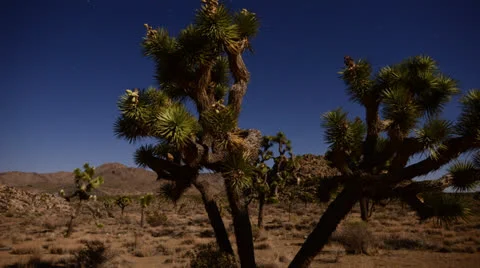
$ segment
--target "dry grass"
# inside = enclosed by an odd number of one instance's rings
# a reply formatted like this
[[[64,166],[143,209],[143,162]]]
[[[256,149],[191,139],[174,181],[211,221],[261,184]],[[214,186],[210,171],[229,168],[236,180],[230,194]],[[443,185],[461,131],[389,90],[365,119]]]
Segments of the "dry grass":
[[[198,197],[187,196],[179,201],[178,205],[158,201],[149,208],[150,220],[146,220],[145,228],[139,228],[140,216],[138,204],[134,204],[126,209],[126,217],[120,217],[119,209],[111,211],[115,218],[108,217],[106,210],[100,211],[104,214],[94,220],[88,210],[82,211],[82,215],[77,219],[77,225],[71,238],[64,238],[66,215],[46,213],[37,220],[27,215],[20,217],[15,213],[10,217],[0,213],[0,244],[6,247],[12,247],[11,251],[0,251],[0,266],[29,262],[30,255],[40,257],[31,261],[57,263],[66,262],[81,252],[89,241],[100,240],[108,250],[108,263],[116,267],[188,267],[191,256],[187,254],[200,245],[215,241],[214,234],[202,205],[197,203]],[[472,254],[480,251],[480,213],[475,213],[470,223],[458,222],[447,228],[440,228],[429,222],[420,225],[412,212],[396,204],[391,204],[386,207],[378,207],[366,227],[351,226],[351,222],[358,222],[360,217],[358,206],[346,217],[329,243],[315,259],[311,267],[399,267],[413,265],[420,267],[470,267],[480,262],[480,254]],[[264,267],[287,267],[304,240],[313,229],[325,209],[325,205],[310,204],[305,208],[304,204],[295,204],[289,218],[288,207],[281,204],[265,206],[264,230],[260,232],[256,226],[257,207],[252,203],[251,211],[257,262]],[[231,217],[224,211],[224,220],[234,247],[235,247]],[[364,254],[346,255],[346,252],[367,253],[375,256],[368,256]],[[96,223],[104,224],[102,228],[98,228]]]

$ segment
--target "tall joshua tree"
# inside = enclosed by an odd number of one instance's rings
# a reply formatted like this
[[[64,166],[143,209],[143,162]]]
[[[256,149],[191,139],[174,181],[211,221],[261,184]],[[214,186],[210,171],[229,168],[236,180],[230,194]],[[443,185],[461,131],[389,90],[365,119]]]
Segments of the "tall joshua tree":
[[[156,78],[160,87],[143,90],[128,90],[121,98],[118,104],[121,114],[115,124],[115,131],[118,136],[133,142],[140,138],[150,137],[157,139],[159,143],[141,146],[134,155],[136,163],[150,168],[158,174],[158,178],[170,181],[171,196],[178,198],[189,187],[193,185],[200,191],[210,222],[214,230],[219,248],[226,253],[233,253],[218,207],[208,189],[207,185],[197,179],[200,169],[205,168],[221,173],[225,179],[225,184],[232,215],[240,260],[243,267],[255,267],[255,262],[250,222],[247,209],[240,195],[242,188],[251,184],[251,167],[257,156],[262,134],[256,130],[244,130],[239,128],[237,121],[250,76],[242,56],[247,49],[251,49],[250,40],[257,32],[258,24],[255,14],[244,9],[235,13],[230,12],[216,0],[203,0],[201,8],[196,12],[195,21],[173,38],[164,27],[155,29],[146,24],[147,32],[142,44],[145,55],[153,59],[156,65]],[[192,101],[195,105],[197,115],[190,113],[185,106],[185,101]]]
[[[295,165],[294,164],[294,156],[292,152],[291,142],[286,137],[284,133],[280,132],[275,136],[265,136],[263,137],[260,151],[256,166],[255,187],[259,204],[258,217],[258,221],[257,225],[260,230],[263,229],[263,216],[264,206],[267,201],[279,200],[278,199],[279,188],[286,184],[288,179],[292,179],[294,174]],[[266,164],[266,162],[273,159],[274,164],[270,167]],[[276,154],[274,151],[274,146],[278,146]]]
[[[83,167],[85,171],[81,171],[78,167],[73,171],[74,175],[75,191],[70,195],[66,195],[64,189],[60,190],[60,195],[65,198],[69,202],[76,202],[76,209],[72,213],[68,226],[67,232],[65,236],[69,238],[72,233],[73,229],[73,222],[80,212],[83,202],[87,201],[91,199],[96,199],[96,196],[91,194],[93,190],[97,188],[105,182],[102,176],[94,177],[95,169],[86,162]]]
[[[130,197],[126,196],[119,196],[115,201],[116,205],[121,209],[121,214],[122,218],[124,216],[124,212],[125,208],[131,204],[132,203],[132,199]]]
[[[154,198],[153,194],[149,193],[140,197],[139,201],[141,208],[141,221],[140,223],[141,227],[144,227],[144,219],[145,209],[151,204],[154,199]]]
[[[351,100],[365,107],[365,121],[358,118],[349,121],[347,114],[340,109],[323,114],[323,126],[325,130],[325,140],[330,146],[326,155],[331,164],[340,171],[340,175],[323,179],[318,189],[319,198],[324,201],[330,201],[330,192],[340,187],[341,191],[327,209],[291,263],[289,267],[307,267],[327,242],[331,234],[356,203],[363,199],[380,200],[390,198],[397,198],[406,203],[416,211],[420,220],[434,218],[446,223],[452,220],[468,215],[468,210],[456,200],[440,193],[449,185],[458,190],[471,189],[479,179],[480,157],[478,150],[480,143],[480,90],[472,90],[461,98],[462,110],[455,123],[440,118],[443,106],[450,101],[452,96],[459,93],[456,81],[440,72],[436,63],[432,58],[425,56],[415,56],[407,59],[396,65],[384,67],[373,75],[371,65],[363,60],[355,61],[349,57],[345,57],[345,69],[340,73],[347,86],[347,92]],[[413,179],[439,169],[457,158],[464,152],[478,151],[473,161],[455,162],[449,169],[449,174],[437,180],[417,181]],[[414,156],[424,156],[419,160],[412,162]]]

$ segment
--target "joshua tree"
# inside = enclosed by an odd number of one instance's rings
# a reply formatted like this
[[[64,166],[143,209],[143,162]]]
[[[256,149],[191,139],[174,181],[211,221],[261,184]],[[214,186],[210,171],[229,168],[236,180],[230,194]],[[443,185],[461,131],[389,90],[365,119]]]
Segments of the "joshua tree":
[[[115,200],[112,198],[106,198],[103,200],[103,204],[105,208],[109,217],[114,218],[114,216],[111,211],[115,204]]]
[[[139,201],[141,208],[141,220],[140,224],[142,228],[144,225],[144,210],[152,203],[153,199],[154,199],[153,194],[150,193],[145,195],[141,197],[140,197]]]
[[[65,198],[69,202],[74,202],[74,200],[78,199],[76,206],[76,208],[72,213],[68,226],[67,232],[65,236],[69,238],[72,233],[73,229],[73,222],[80,212],[82,206],[82,202],[87,201],[91,199],[96,199],[96,195],[91,195],[91,192],[105,182],[104,181],[103,177],[99,176],[94,178],[94,167],[89,165],[88,163],[85,163],[83,167],[85,171],[81,171],[78,167],[73,171],[74,175],[75,188],[74,192],[70,195],[66,195],[64,189],[60,190],[60,195]]]
[[[126,196],[121,196],[117,198],[115,202],[118,207],[120,207],[121,211],[121,215],[124,216],[124,209],[132,203],[132,199],[130,197]]]
[[[118,136],[133,142],[140,138],[153,137],[160,143],[140,147],[135,155],[136,164],[147,166],[158,174],[158,179],[170,180],[172,196],[178,197],[192,185],[200,191],[211,224],[221,251],[234,254],[217,205],[207,186],[197,179],[200,169],[205,168],[221,173],[225,179],[225,184],[234,224],[239,256],[243,267],[255,267],[255,262],[250,221],[247,207],[241,199],[240,193],[242,188],[251,184],[252,165],[257,156],[262,136],[258,130],[243,130],[238,127],[238,118],[250,75],[244,63],[242,56],[246,49],[251,49],[250,40],[257,32],[258,24],[255,14],[245,10],[233,14],[215,0],[203,0],[201,9],[196,12],[195,22],[180,32],[177,37],[170,36],[167,30],[162,28],[154,29],[146,24],[147,34],[143,41],[144,54],[153,59],[156,64],[156,78],[160,87],[143,90],[128,90],[121,98],[118,105],[121,113],[115,125],[115,131]],[[189,100],[195,104],[197,117],[190,113],[184,105]]]
[[[264,136],[262,142],[258,160],[257,159],[255,182],[255,190],[259,202],[258,219],[257,227],[261,230],[263,229],[263,215],[265,202],[266,203],[278,202],[279,194],[279,189],[289,182],[286,181],[293,178],[295,168],[294,161],[294,156],[292,152],[291,143],[281,131],[275,136]],[[276,145],[278,145],[278,154],[275,154],[271,148]],[[271,168],[265,163],[273,158],[273,164]],[[286,155],[288,152],[288,158]]]
[[[459,93],[456,81],[441,73],[433,59],[426,56],[416,56],[405,60],[396,65],[384,67],[373,76],[371,66],[368,62],[345,57],[345,69],[340,73],[347,86],[347,92],[351,99],[365,108],[365,121],[358,118],[351,121],[347,117],[347,113],[339,109],[323,114],[323,126],[325,130],[325,140],[330,146],[326,156],[333,166],[342,174],[321,180],[318,190],[318,197],[325,202],[330,200],[330,193],[338,188],[342,190],[330,204],[290,265],[290,267],[307,267],[327,242],[330,236],[340,222],[351,210],[355,203],[363,199],[380,200],[391,198],[400,199],[416,211],[421,221],[434,218],[446,223],[468,215],[468,209],[454,199],[442,194],[443,189],[450,186],[457,190],[471,189],[479,179],[480,157],[478,150],[480,143],[480,90],[472,90],[461,98],[462,111],[455,123],[440,119],[443,106],[449,102],[452,96]],[[464,152],[477,151],[474,161],[456,162],[449,169],[449,174],[439,179],[418,181],[414,179],[439,169],[457,158]],[[412,157],[422,155],[420,161]]]

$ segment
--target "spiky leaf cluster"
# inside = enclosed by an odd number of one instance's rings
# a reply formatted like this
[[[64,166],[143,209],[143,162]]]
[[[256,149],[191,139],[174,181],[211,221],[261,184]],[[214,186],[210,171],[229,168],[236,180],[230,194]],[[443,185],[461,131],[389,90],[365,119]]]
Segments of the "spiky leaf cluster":
[[[85,163],[83,167],[83,172],[80,168],[76,168],[73,172],[74,176],[75,189],[74,193],[70,196],[66,196],[63,190],[60,191],[61,195],[65,197],[69,202],[72,198],[77,197],[81,200],[88,200],[92,198],[96,198],[96,196],[90,195],[92,191],[97,188],[105,182],[102,176],[94,177],[95,172],[95,168],[87,163]]]
[[[480,145],[479,139],[480,124],[480,95],[476,89],[471,91],[461,98],[462,111],[456,123],[441,119],[440,116],[445,106],[459,91],[456,81],[441,72],[436,62],[430,57],[421,55],[409,58],[397,64],[384,67],[374,74],[370,62],[363,60],[354,61],[351,57],[345,57],[345,67],[340,73],[347,86],[347,92],[351,99],[365,107],[365,120],[357,118],[351,122],[347,117],[347,113],[339,109],[324,114],[322,124],[325,130],[325,140],[329,147],[326,156],[332,166],[337,168],[342,174],[321,181],[317,192],[324,202],[330,199],[330,192],[355,180],[365,181],[365,185],[359,191],[373,199],[379,199],[395,196],[409,203],[419,214],[420,218],[439,217],[441,222],[460,217],[467,212],[440,195],[430,195],[427,203],[418,201],[417,194],[441,191],[450,186],[457,190],[471,190],[480,179],[475,161],[458,162],[449,169],[450,176],[433,182],[413,182],[414,178],[438,169],[455,159],[462,153],[477,149]],[[412,156],[422,156],[425,158],[415,163],[411,164]]]
[[[130,197],[126,196],[119,196],[115,201],[116,205],[120,207],[122,210],[128,206],[132,203],[132,199]]]
[[[139,202],[142,208],[146,208],[147,207],[153,202],[154,198],[153,194],[149,193],[140,197]]]

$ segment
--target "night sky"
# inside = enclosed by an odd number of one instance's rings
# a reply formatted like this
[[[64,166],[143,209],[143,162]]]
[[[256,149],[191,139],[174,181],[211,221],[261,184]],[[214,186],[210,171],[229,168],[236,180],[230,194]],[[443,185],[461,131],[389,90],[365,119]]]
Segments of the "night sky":
[[[0,171],[26,171],[37,172],[70,171],[86,162],[96,165],[108,162],[118,162],[134,167],[132,154],[139,144],[131,144],[114,136],[113,124],[118,113],[116,105],[117,99],[127,88],[155,86],[153,63],[142,55],[140,44],[145,33],[144,22],[154,26],[165,26],[174,34],[191,22],[196,9],[200,7],[199,0],[2,0],[0,6],[1,41],[0,46],[0,107],[2,116],[0,130]],[[343,55],[368,59],[376,69],[389,64],[394,64],[409,56],[426,54],[438,61],[441,70],[459,81],[462,91],[480,87],[479,61],[480,31],[480,0],[436,1],[407,0],[397,1],[317,1],[226,0],[226,4],[233,9],[245,8],[257,14],[262,22],[260,32],[253,42],[255,52],[246,56],[246,62],[251,74],[251,80],[240,119],[240,127],[258,129],[269,136],[281,130],[291,139],[296,154],[323,154],[326,150],[320,118],[322,113],[341,106],[354,115],[363,115],[363,108],[348,101],[343,83],[337,72],[343,67]],[[454,120],[459,112],[457,98],[445,108],[445,117]]]

